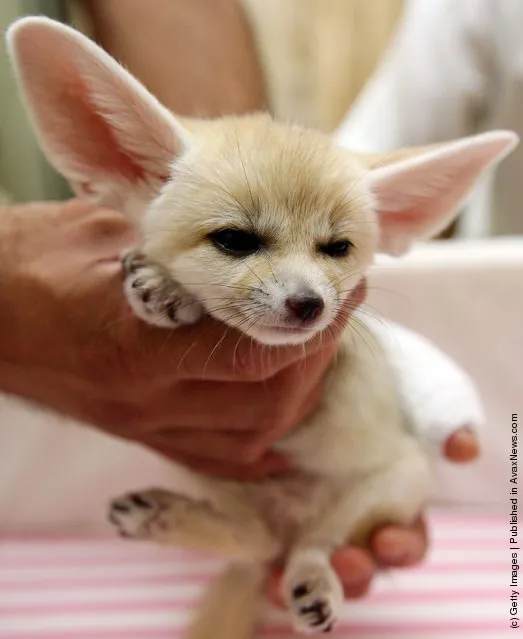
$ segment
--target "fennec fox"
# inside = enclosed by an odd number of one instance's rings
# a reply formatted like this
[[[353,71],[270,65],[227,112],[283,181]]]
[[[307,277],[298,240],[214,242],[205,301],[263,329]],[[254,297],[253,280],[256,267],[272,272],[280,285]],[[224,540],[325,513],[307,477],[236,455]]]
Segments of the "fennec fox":
[[[207,314],[269,347],[304,343],[333,326],[343,305],[351,298],[378,252],[401,256],[414,242],[434,236],[450,222],[480,175],[507,155],[519,141],[513,132],[495,131],[427,148],[404,149],[382,157],[352,153],[337,147],[326,134],[273,120],[267,113],[207,121],[174,117],[111,57],[75,30],[44,18],[24,18],[8,29],[8,46],[25,102],[44,152],[81,198],[122,210],[140,231],[141,242],[122,256],[126,295],[134,312],[146,322],[173,329]],[[284,559],[283,593],[294,629],[307,633],[332,631],[343,604],[343,590],[329,560],[334,549],[345,543],[363,543],[372,527],[387,522],[409,523],[423,507],[430,487],[431,467],[425,435],[408,416],[388,343],[377,321],[358,309],[353,313],[329,371],[320,405],[276,446],[292,460],[294,471],[283,477],[243,483],[192,476],[203,498],[198,499],[159,488],[122,496],[110,504],[110,517],[123,535],[207,551],[231,560],[231,567],[212,590],[189,633],[194,638],[248,639],[255,631],[267,565]]]

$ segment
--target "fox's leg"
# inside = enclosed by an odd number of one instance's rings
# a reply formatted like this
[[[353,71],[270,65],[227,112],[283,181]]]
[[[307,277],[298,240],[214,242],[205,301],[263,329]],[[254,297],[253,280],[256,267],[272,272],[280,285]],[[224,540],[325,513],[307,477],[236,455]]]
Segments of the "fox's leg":
[[[374,472],[362,478],[320,519],[303,531],[289,557],[283,577],[283,594],[291,613],[296,630],[306,633],[330,631],[339,618],[344,601],[342,585],[330,562],[330,556],[335,549],[348,543],[363,543],[376,526],[389,523],[409,523],[415,519],[428,496],[430,484],[430,472],[429,465],[424,455],[414,449],[378,472]]]
[[[277,557],[280,551],[280,544],[247,501],[225,493],[222,498],[217,497],[216,482],[213,484],[213,501],[199,500],[162,489],[152,489],[126,494],[112,501],[109,507],[109,519],[117,528],[122,536],[131,538],[155,541],[162,544],[182,547],[211,553],[235,560],[261,562],[270,561]]]

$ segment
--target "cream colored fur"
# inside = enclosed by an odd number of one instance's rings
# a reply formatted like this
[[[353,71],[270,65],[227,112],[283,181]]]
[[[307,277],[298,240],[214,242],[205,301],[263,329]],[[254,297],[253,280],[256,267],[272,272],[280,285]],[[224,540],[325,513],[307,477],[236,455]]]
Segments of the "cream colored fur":
[[[401,255],[415,241],[432,236],[449,223],[478,177],[513,149],[518,139],[509,132],[493,132],[427,149],[402,150],[387,157],[361,156],[335,147],[330,138],[316,131],[277,123],[264,114],[210,121],[182,120],[169,113],[111,58],[71,29],[45,19],[31,18],[17,22],[7,33],[10,52],[37,134],[51,162],[68,178],[78,194],[95,202],[120,207],[141,231],[142,243],[122,256],[126,292],[132,309],[147,322],[172,328],[197,321],[204,312],[266,345],[304,343],[337,321],[337,313],[373,262],[376,250]],[[427,439],[406,410],[391,346],[362,309],[352,316],[328,374],[320,406],[298,428],[276,445],[293,460],[295,471],[284,477],[241,483],[192,476],[201,499],[156,488],[116,499],[110,506],[110,518],[124,535],[216,553],[234,564],[210,594],[189,634],[192,639],[249,639],[259,619],[262,587],[268,562],[284,559],[284,595],[294,627],[303,632],[329,631],[336,623],[343,603],[342,587],[328,560],[333,550],[346,542],[364,543],[369,530],[385,522],[409,523],[423,506],[430,488],[431,468]],[[216,231],[239,230],[261,238],[262,245],[244,255],[233,254],[216,240]],[[318,315],[295,318],[287,302],[312,297],[323,305]],[[346,254],[330,255],[333,244],[348,241]]]

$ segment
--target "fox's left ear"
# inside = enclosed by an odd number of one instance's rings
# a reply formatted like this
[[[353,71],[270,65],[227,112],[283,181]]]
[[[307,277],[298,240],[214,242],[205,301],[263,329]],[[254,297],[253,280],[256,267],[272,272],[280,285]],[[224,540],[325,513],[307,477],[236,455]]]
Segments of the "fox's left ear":
[[[369,173],[371,191],[374,196],[380,231],[380,252],[396,255],[404,254],[414,242],[431,238],[446,228],[459,212],[460,207],[481,175],[488,169],[498,163],[517,146],[519,139],[515,133],[508,131],[493,131],[450,142],[423,148],[401,150],[376,162],[376,155],[372,161],[368,158],[371,169]]]

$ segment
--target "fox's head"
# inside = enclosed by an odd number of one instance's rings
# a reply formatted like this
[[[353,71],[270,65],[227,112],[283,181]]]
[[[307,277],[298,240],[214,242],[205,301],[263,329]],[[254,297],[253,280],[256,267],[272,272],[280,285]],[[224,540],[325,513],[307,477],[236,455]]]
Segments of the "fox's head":
[[[44,18],[22,18],[8,30],[7,41],[19,85],[43,152],[81,198],[121,210],[141,232],[143,251],[166,266],[177,280],[201,301],[210,314],[265,343],[303,342],[333,322],[342,303],[357,286],[377,251],[398,255],[408,250],[412,242],[430,238],[449,224],[480,175],[507,155],[519,142],[514,132],[496,131],[430,147],[404,150],[384,156],[359,155],[338,147],[330,137],[319,132],[277,122],[264,114],[204,121],[179,119],[161,105],[144,87],[104,51],[73,29]]]

